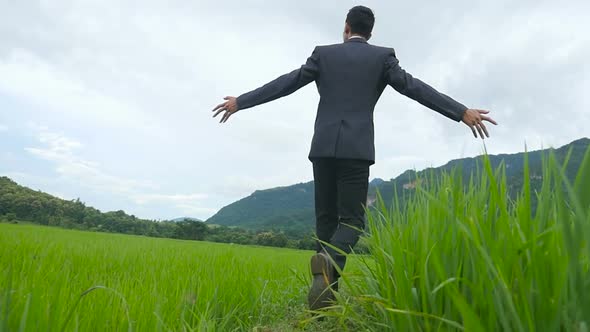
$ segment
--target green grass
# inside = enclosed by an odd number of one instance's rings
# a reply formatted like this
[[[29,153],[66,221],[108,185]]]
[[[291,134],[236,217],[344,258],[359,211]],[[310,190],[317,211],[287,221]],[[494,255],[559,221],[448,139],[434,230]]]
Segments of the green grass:
[[[561,166],[551,154],[544,159],[543,185],[539,192],[531,192],[527,163],[524,170],[525,180],[521,193],[515,201],[508,198],[503,165],[492,171],[488,159],[465,187],[458,171],[435,178],[431,176],[423,179],[415,195],[408,197],[409,203],[404,209],[394,202],[392,209],[382,202],[369,215],[369,236],[366,241],[371,253],[371,260],[366,260],[361,273],[347,275],[345,281],[352,295],[341,297],[341,302],[328,315],[336,317],[341,323],[342,330],[401,331],[588,331],[590,323],[590,274],[589,270],[590,212],[590,151],[588,151],[574,184],[567,180]],[[538,201],[536,212],[531,207],[534,196]]]
[[[270,328],[274,331],[299,329],[302,321],[308,318],[304,307],[307,288],[309,252],[293,250],[162,239],[112,234],[82,232],[37,226],[0,224],[0,331],[118,330],[153,331],[185,330],[190,331],[237,331]],[[308,324],[305,330],[313,330],[313,326]]]
[[[304,307],[309,278],[308,261],[311,252],[72,231],[28,225],[0,225],[0,331],[123,330],[146,331],[445,331],[588,331],[590,323],[590,150],[586,155],[575,181],[568,181],[560,164],[549,154],[544,162],[543,185],[539,191],[531,191],[526,161],[524,184],[519,196],[512,201],[507,194],[508,183],[502,166],[494,170],[486,160],[467,184],[462,183],[460,169],[438,177],[428,176],[420,180],[415,194],[408,196],[402,208],[395,197],[392,207],[382,201],[368,215],[368,235],[364,240],[371,255],[354,257],[343,275],[343,293],[338,295],[339,302],[323,315],[328,319],[311,323]]]

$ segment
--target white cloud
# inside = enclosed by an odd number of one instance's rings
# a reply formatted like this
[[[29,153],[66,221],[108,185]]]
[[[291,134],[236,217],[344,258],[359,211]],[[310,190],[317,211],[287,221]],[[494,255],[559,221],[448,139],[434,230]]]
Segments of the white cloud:
[[[171,195],[153,194],[142,194],[135,196],[135,199],[138,204],[146,204],[152,202],[170,202],[182,204],[182,203],[191,202],[204,199],[209,196],[206,194],[175,194]]]
[[[35,104],[46,112],[52,112],[59,116],[111,127],[124,126],[157,132],[161,130],[147,114],[138,110],[136,106],[131,103],[104,93],[87,85],[83,80],[65,72],[60,67],[50,63],[27,50],[13,48],[5,59],[0,58],[0,91]]]
[[[61,133],[53,132],[46,127],[40,126],[33,126],[37,131],[38,139],[42,146],[38,147],[28,147],[24,149],[34,156],[53,163],[56,171],[62,180],[75,183],[92,191],[117,197],[123,196],[139,205],[155,204],[162,205],[172,205],[181,211],[204,212],[210,212],[214,209],[201,207],[202,201],[208,198],[208,194],[165,194],[154,192],[159,187],[150,181],[143,181],[130,179],[105,172],[97,162],[86,160],[79,155],[84,146],[81,142],[68,137]]]
[[[178,210],[180,215],[187,216],[210,216],[217,212],[218,210],[219,209],[209,208],[204,208],[189,204],[179,204],[175,206]],[[206,218],[201,218],[201,220],[205,219]]]
[[[167,206],[173,208],[178,215],[189,216],[208,216],[213,214],[218,210],[211,208],[203,207],[204,200],[208,199],[210,195],[197,193],[195,194],[136,194],[132,196],[136,204],[143,206],[148,205]]]
[[[84,146],[80,142],[65,136],[61,133],[51,132],[45,127],[38,127],[38,138],[40,143],[45,146],[39,147],[28,147],[24,149],[31,154],[42,159],[53,162],[57,173],[71,181],[75,181],[84,186],[93,190],[110,192],[114,194],[129,194],[141,189],[152,189],[156,186],[149,182],[132,180],[109,174],[100,169],[100,165],[96,162],[84,159],[76,153]]]
[[[138,6],[125,2],[100,1],[70,2],[59,0],[35,2],[19,1],[1,11],[0,20],[0,121],[16,133],[19,123],[35,120],[68,135],[39,130],[39,146],[15,141],[3,144],[21,144],[16,151],[51,163],[58,176],[76,189],[55,186],[55,191],[83,195],[102,191],[105,205],[138,211],[149,217],[175,216],[193,211],[199,218],[258,189],[309,181],[313,177],[307,157],[318,98],[313,84],[282,100],[238,113],[224,126],[211,119],[210,109],[226,95],[239,95],[303,64],[315,45],[340,42],[344,18],[351,4],[337,0],[284,2],[213,2],[174,0],[165,3],[149,1]],[[531,149],[543,146],[559,146],[588,133],[582,124],[590,122],[590,66],[586,66],[590,48],[582,31],[590,30],[586,14],[590,9],[590,2],[580,0],[563,3],[530,0],[518,1],[389,2],[368,0],[377,20],[371,43],[395,48],[404,69],[467,105],[490,110],[501,125],[490,129],[492,139],[485,141],[490,154],[522,151],[525,140]],[[371,176],[391,178],[408,168],[421,168],[480,153],[484,149],[480,140],[472,139],[469,129],[430,111],[388,88],[376,109],[376,163],[371,169]],[[39,162],[37,173],[46,164]],[[234,7],[240,14],[226,11]]]

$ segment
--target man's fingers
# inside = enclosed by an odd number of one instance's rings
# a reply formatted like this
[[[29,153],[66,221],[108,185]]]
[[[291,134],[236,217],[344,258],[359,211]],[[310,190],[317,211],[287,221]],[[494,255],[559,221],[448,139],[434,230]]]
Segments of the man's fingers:
[[[233,113],[227,110],[226,111],[223,115],[222,118],[221,118],[219,123],[225,123]]]
[[[470,109],[468,113],[464,115],[463,122],[467,124],[476,138],[479,136],[483,139],[490,136],[486,126],[482,121],[487,121],[497,126],[497,122],[491,118],[485,115],[491,112],[486,110],[474,109]]]
[[[491,118],[486,116],[482,116],[482,120],[483,120],[487,121],[495,125],[497,125],[497,122]]]
[[[218,105],[213,108],[213,112],[214,112],[219,108],[225,106],[225,104],[228,102],[224,102]]]
[[[222,108],[220,109],[212,116],[215,117],[220,113],[226,110],[224,109],[226,108]]]
[[[223,119],[223,123],[227,122],[227,121],[233,113],[229,112],[227,112],[224,117]]]
[[[480,122],[479,124],[486,136],[487,137],[489,138],[490,137],[488,132],[487,129],[483,123],[484,122]]]
[[[484,135],[482,130],[478,123],[476,126],[475,126],[479,134],[482,139],[484,138]]]
[[[221,110],[224,109],[224,106],[217,106],[211,111],[214,112],[218,112],[221,108]]]
[[[224,102],[220,104],[215,107],[214,108],[212,111],[213,112],[217,111],[220,108],[224,107],[226,104],[226,102]]]

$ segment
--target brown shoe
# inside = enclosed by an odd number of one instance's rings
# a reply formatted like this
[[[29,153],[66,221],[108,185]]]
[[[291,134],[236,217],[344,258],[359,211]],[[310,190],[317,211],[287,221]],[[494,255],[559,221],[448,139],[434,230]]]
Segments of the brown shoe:
[[[318,310],[331,305],[335,298],[330,286],[333,282],[333,268],[328,256],[322,252],[314,255],[311,259],[311,270],[313,278],[311,288],[308,295],[308,302],[310,310]]]

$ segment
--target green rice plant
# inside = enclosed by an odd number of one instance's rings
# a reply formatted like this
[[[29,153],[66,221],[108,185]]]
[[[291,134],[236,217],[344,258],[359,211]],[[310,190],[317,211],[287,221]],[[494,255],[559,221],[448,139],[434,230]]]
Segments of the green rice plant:
[[[531,189],[527,160],[524,167],[524,182],[518,196],[512,199],[508,195],[509,184],[505,174],[505,164],[493,170],[490,162],[485,156],[476,172],[464,184],[461,170],[457,169],[439,176],[430,173],[416,179],[417,189],[401,199],[395,196],[391,205],[379,198],[376,208],[368,211],[368,237],[364,240],[371,253],[359,273],[345,273],[343,278],[350,294],[339,296],[339,304],[326,315],[338,317],[343,330],[386,331],[587,331],[590,323],[590,274],[589,270],[590,212],[590,149],[586,154],[573,184],[567,179],[564,170],[568,159],[561,165],[551,153],[544,158],[542,186],[537,192]]]
[[[318,316],[309,316],[304,306],[310,276],[308,264],[311,252],[99,233],[83,232],[38,226],[0,224],[0,331],[86,331],[90,330],[165,331],[573,331],[587,332],[590,322],[590,154],[588,150],[574,181],[565,176],[568,157],[560,164],[551,153],[544,158],[542,185],[535,191],[531,185],[528,164],[523,169],[524,181],[517,196],[509,197],[511,184],[505,174],[506,164],[493,169],[486,157],[470,178],[464,178],[460,167],[442,175],[427,172],[416,179],[417,187],[393,198],[391,204],[379,198],[375,208],[369,211],[367,235],[363,240],[370,254],[353,256],[343,275],[342,291],[332,309]],[[321,316],[329,318],[319,323],[314,321]]]
[[[0,224],[0,331],[252,331],[255,327],[260,331],[294,330],[306,316],[304,304],[309,277],[308,259],[312,253],[306,251],[153,238],[113,234],[84,232],[39,226]]]

